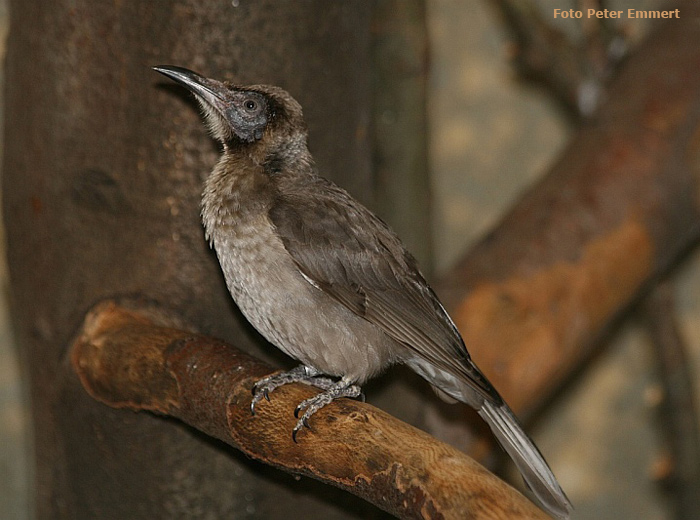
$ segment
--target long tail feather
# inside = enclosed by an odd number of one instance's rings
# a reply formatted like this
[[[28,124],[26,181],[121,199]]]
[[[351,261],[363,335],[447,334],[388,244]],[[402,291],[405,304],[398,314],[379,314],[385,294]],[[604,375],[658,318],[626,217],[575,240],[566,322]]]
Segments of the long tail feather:
[[[525,482],[549,513],[557,518],[565,519],[569,517],[572,507],[571,503],[557,481],[551,470],[538,449],[523,430],[514,414],[506,404],[496,405],[486,401],[478,412],[481,417],[488,423],[495,436],[503,448],[513,460],[523,477]]]

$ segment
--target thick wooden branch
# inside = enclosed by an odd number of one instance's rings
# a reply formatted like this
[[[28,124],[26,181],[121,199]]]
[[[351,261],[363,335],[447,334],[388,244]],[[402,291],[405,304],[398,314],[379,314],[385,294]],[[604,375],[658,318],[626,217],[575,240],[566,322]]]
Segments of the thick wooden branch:
[[[253,417],[250,412],[251,389],[255,381],[272,371],[270,366],[218,340],[167,326],[156,315],[124,308],[113,302],[104,302],[89,313],[71,350],[71,362],[86,391],[96,399],[112,407],[145,410],[175,417],[199,430],[240,450],[252,458],[292,473],[309,476],[346,490],[401,518],[488,519],[548,518],[523,496],[461,452],[367,404],[344,399],[335,402],[318,412],[311,421],[312,431],[306,430],[299,434],[297,445],[292,441],[291,432],[295,422],[293,411],[296,405],[316,391],[303,385],[287,385],[273,392],[271,402],[261,401]]]
[[[620,21],[586,16],[580,21],[585,41],[575,45],[558,31],[552,32],[548,24],[540,19],[537,11],[530,1],[514,2],[499,0],[495,3],[500,6],[517,46],[516,64],[524,77],[538,79],[551,89],[552,95],[581,120],[590,115],[587,111],[587,102],[596,100],[586,99],[585,94],[596,94],[586,87],[595,86],[599,96],[605,96],[602,86],[608,81],[626,46]],[[641,307],[646,318],[657,358],[657,364],[664,390],[664,397],[661,408],[660,425],[667,441],[671,463],[663,466],[667,472],[663,477],[664,484],[672,492],[676,518],[695,518],[700,510],[700,436],[696,408],[693,397],[693,375],[687,360],[685,346],[677,327],[671,290],[667,281],[654,288],[644,300]],[[578,0],[578,9],[584,12],[591,9],[601,12],[607,7],[605,0]],[[548,45],[555,37],[564,41],[564,45]],[[571,68],[559,67],[557,61],[571,62]],[[583,58],[577,62],[570,57],[577,52]],[[579,103],[575,106],[572,94],[577,94]],[[680,139],[688,139],[688,134],[681,134]],[[527,19],[534,18],[534,24]],[[674,195],[674,187],[669,194]]]
[[[607,91],[607,99],[593,119],[582,127],[550,172],[510,210],[498,226],[464,257],[436,286],[457,324],[474,359],[517,412],[532,410],[587,357],[592,347],[613,321],[685,250],[697,239],[700,220],[699,176],[700,168],[700,26],[696,23],[700,10],[698,2],[683,2],[681,19],[664,22],[623,66]]]

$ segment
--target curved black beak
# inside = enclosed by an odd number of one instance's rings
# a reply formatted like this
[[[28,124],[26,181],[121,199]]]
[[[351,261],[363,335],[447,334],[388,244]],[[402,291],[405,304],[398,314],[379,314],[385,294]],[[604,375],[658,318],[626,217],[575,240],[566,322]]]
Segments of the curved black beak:
[[[200,100],[224,113],[226,104],[224,96],[226,89],[225,85],[218,81],[206,78],[188,69],[182,67],[167,65],[153,66],[153,69],[178,83],[186,88],[196,95]]]

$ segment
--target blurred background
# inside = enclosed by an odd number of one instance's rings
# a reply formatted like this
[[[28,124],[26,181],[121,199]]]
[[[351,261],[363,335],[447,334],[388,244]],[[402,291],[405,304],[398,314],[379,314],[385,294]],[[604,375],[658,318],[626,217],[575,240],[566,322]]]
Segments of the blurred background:
[[[523,190],[543,174],[567,142],[574,129],[547,93],[519,80],[509,63],[510,53],[504,24],[488,1],[427,0],[430,64],[428,100],[434,270],[437,274],[448,268],[470,245],[492,227]],[[575,506],[574,519],[603,518],[657,520],[670,518],[668,503],[655,477],[663,473],[663,442],[655,409],[661,392],[649,339],[634,318],[628,319],[574,381],[538,419],[531,432]],[[31,430],[23,383],[10,330],[7,303],[0,297],[0,517],[21,520],[31,518]],[[681,328],[690,348],[695,374],[700,372],[700,255],[693,253],[673,275]],[[609,1],[609,9],[650,9],[661,4],[658,0]],[[631,45],[640,40],[648,28],[645,20],[624,20]],[[7,20],[6,0],[0,0],[0,55],[4,55]],[[549,20],[577,38],[581,29],[575,21]],[[551,13],[554,7],[568,7],[555,0],[538,0],[543,13]],[[3,296],[7,291],[7,273],[4,262],[0,262]]]

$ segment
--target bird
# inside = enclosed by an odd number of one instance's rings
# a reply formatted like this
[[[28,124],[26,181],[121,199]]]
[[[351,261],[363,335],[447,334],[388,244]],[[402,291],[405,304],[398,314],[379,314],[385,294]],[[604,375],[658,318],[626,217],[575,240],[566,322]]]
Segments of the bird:
[[[297,381],[318,387],[322,392],[301,402],[294,411],[298,421],[292,433],[294,442],[313,414],[339,397],[362,398],[361,385],[393,364],[405,364],[445,395],[473,407],[489,426],[498,442],[513,460],[527,484],[544,509],[557,518],[568,518],[572,505],[537,447],[524,431],[513,412],[472,360],[459,331],[398,236],[379,218],[346,191],[320,175],[308,147],[308,132],[300,104],[284,89],[270,85],[242,86],[209,78],[182,67],[161,64],[153,69],[191,91],[201,108],[204,120],[223,153],[204,183],[200,213],[207,241],[216,252],[229,292],[244,316],[265,339],[302,364],[295,368],[263,378],[252,388],[251,412],[278,387]]]

